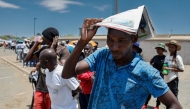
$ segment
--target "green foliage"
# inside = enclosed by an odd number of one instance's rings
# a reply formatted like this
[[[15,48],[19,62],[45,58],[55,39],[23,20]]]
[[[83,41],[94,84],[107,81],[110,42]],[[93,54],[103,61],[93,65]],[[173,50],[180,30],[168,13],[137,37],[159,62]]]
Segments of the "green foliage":
[[[72,34],[68,34],[67,37],[72,37],[73,35]]]
[[[25,37],[24,36],[20,38],[21,37],[18,37],[10,35],[2,35],[4,36],[0,36],[1,39],[8,40],[12,39],[15,40],[22,39],[20,40],[27,38]]]

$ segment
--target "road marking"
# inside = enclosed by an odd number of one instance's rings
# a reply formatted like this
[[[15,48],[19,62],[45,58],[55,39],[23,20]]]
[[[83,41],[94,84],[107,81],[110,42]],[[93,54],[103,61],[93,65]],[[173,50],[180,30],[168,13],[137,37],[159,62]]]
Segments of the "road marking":
[[[1,77],[0,79],[4,79],[11,78],[14,76],[11,76],[7,77]]]

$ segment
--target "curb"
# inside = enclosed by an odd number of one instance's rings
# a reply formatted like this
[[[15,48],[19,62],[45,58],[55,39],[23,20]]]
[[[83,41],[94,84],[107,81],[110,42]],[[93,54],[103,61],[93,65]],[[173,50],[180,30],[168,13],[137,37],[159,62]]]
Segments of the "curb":
[[[29,75],[29,72],[26,70],[20,67],[9,61],[1,57],[0,58],[0,59],[8,63],[17,69],[26,74]]]

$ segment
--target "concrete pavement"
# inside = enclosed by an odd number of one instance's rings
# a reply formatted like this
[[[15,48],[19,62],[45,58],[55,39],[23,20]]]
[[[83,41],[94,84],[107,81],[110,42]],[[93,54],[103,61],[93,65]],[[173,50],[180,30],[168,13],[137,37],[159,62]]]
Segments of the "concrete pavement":
[[[28,76],[27,74],[23,73],[19,70],[14,67],[10,64],[0,59],[0,95],[0,108],[3,109],[29,109],[29,108],[31,104],[33,92],[32,85],[33,84],[29,83]]]
[[[190,84],[189,86],[190,82],[189,83],[190,79],[190,65],[185,65],[185,71],[183,73],[179,73],[179,98],[178,98],[180,102],[184,109],[190,109]],[[7,49],[4,53],[2,48],[0,48],[0,59],[1,59],[10,64],[22,72],[26,74],[27,74],[35,67],[27,67],[25,69],[22,65],[22,63],[20,63],[17,61],[16,60],[16,55],[13,50]],[[149,108],[146,109],[154,109],[155,103],[156,105],[156,99],[152,97],[149,103]],[[165,106],[162,104],[160,107],[160,109],[165,109]],[[23,78],[28,78],[28,76],[27,76]]]

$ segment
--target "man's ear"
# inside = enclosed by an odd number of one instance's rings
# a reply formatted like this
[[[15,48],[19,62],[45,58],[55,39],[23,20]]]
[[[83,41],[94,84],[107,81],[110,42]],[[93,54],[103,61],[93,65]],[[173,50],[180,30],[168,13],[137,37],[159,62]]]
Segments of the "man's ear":
[[[132,40],[134,44],[135,43],[136,43],[138,39],[138,34],[134,35]]]
[[[45,61],[47,65],[48,61],[48,60]]]

